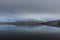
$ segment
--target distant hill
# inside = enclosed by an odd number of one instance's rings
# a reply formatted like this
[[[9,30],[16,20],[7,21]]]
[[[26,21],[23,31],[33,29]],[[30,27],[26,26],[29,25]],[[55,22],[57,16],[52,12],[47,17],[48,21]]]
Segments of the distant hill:
[[[60,19],[58,20],[50,21],[44,22],[39,20],[33,19],[27,19],[29,20],[18,21],[8,22],[4,22],[0,23],[1,24],[6,24],[10,25],[23,26],[33,26],[46,25],[51,26],[60,27]]]
[[[60,20],[53,20],[55,21],[50,21],[42,23],[43,25],[47,25],[52,26],[60,27]]]
[[[0,23],[1,24],[7,24],[20,26],[34,26],[38,25],[36,26],[41,25],[41,23],[42,21],[34,19],[27,19],[29,20],[18,21],[8,22],[4,22]]]

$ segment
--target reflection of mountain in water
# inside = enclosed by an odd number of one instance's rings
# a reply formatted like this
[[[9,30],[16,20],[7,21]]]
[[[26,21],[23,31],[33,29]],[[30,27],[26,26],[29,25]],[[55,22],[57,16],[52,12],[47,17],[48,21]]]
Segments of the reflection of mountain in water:
[[[19,26],[36,26],[47,25],[52,26],[56,26],[60,27],[60,20],[57,20],[45,22],[38,20],[34,19],[30,19],[28,20],[19,21],[7,22],[1,22],[0,24],[6,24]]]
[[[51,26],[55,26],[58,27],[56,26],[60,27],[60,20],[53,20],[55,21],[50,21],[42,23],[42,24]]]
[[[18,21],[8,22],[4,22],[0,23],[1,24],[8,24],[20,26],[35,26],[42,25],[39,23],[43,22],[38,20],[33,19],[29,19],[29,20]]]

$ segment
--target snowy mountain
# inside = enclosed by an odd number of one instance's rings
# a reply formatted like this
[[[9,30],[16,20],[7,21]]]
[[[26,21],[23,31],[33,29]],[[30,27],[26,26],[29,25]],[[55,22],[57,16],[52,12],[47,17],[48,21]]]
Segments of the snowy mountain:
[[[44,22],[50,21],[59,20],[60,18],[48,17],[44,18],[39,19],[42,20]]]
[[[18,20],[16,18],[10,17],[0,17],[0,22],[12,22]]]
[[[58,20],[60,18],[48,17],[43,18],[35,19],[30,18],[32,19],[27,18],[29,19],[23,18],[17,18],[13,17],[1,16],[0,18],[0,22],[8,22],[19,21],[41,21],[45,22],[49,21]]]

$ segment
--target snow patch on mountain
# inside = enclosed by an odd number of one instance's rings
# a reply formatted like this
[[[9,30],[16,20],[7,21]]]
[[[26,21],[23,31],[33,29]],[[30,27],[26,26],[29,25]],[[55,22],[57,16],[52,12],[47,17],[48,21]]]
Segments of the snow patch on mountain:
[[[0,18],[0,22],[9,22],[16,21],[16,18],[12,17],[7,17],[1,16]]]
[[[20,18],[12,17],[4,16],[0,16],[0,22],[8,22],[19,21],[25,21],[30,20],[29,18]],[[43,21],[44,22],[57,20],[60,18],[52,17],[44,17],[46,18],[41,18],[37,19],[33,18],[33,20],[31,17],[31,21],[32,20],[37,21],[35,20],[39,21]]]

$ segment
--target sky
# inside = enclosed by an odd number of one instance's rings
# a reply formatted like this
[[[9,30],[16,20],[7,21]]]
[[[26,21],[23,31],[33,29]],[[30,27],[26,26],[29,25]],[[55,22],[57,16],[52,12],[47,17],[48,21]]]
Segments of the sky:
[[[60,16],[60,0],[0,0],[0,16],[2,16],[7,17],[5,16],[9,17],[22,18],[39,18],[37,19],[44,17],[42,18],[47,17],[52,17],[59,18]]]

